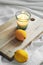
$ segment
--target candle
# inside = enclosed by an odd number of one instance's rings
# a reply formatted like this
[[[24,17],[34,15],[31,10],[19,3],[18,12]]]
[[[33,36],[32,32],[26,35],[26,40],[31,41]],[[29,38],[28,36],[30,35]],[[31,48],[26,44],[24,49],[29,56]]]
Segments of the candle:
[[[27,28],[28,22],[30,18],[30,13],[25,11],[18,11],[16,14],[17,24],[18,28],[25,29]]]

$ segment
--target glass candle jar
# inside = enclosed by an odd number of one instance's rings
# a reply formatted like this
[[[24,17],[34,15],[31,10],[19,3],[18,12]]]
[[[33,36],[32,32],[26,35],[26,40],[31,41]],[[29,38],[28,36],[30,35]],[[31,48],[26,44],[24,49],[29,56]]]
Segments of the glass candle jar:
[[[29,12],[25,11],[18,11],[16,14],[16,16],[17,28],[22,29],[26,29],[31,16]]]

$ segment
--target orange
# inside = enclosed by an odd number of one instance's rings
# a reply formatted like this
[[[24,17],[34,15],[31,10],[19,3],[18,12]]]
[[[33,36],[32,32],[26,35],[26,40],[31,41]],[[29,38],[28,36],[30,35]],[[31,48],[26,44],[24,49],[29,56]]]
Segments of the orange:
[[[19,29],[15,31],[15,36],[18,40],[23,41],[26,37],[26,31],[22,30],[23,29]]]

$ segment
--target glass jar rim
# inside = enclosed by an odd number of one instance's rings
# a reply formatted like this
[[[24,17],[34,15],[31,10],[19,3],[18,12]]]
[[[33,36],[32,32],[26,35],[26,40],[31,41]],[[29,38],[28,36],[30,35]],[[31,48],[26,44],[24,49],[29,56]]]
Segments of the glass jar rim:
[[[17,20],[20,18],[16,17],[20,14],[26,14],[28,17],[29,18],[24,20],[29,20],[31,17],[31,15],[29,11],[21,10],[23,11],[20,11],[16,12],[15,16]]]

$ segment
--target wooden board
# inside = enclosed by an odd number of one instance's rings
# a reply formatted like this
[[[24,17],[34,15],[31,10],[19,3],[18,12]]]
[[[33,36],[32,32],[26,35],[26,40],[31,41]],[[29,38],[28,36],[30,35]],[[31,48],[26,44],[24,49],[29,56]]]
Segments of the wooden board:
[[[1,32],[8,27],[14,23],[15,19],[15,17],[12,17],[12,18],[8,20],[8,21],[1,25],[0,26],[0,32]]]
[[[13,57],[15,51],[19,49],[22,49],[32,41],[43,32],[43,20],[34,15],[32,15],[32,19],[34,16],[35,20],[36,21],[30,21],[26,30],[25,30],[27,33],[27,37],[23,42],[16,40],[14,34],[16,27],[15,22],[4,30],[0,33],[0,54],[4,56],[5,57],[6,57],[11,60]],[[13,20],[12,19],[12,21],[13,21]]]

